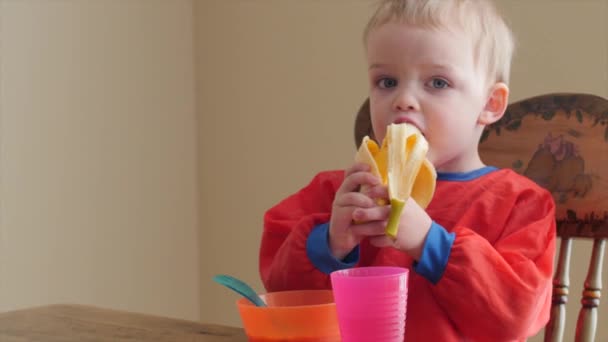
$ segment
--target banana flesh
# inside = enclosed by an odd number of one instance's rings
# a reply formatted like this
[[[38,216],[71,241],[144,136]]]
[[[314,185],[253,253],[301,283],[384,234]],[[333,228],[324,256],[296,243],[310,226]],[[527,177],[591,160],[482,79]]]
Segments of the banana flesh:
[[[355,161],[370,165],[371,173],[381,179],[383,184],[387,186],[391,208],[385,234],[396,239],[399,220],[405,204],[410,197],[418,203],[422,208],[426,208],[432,199],[435,190],[436,178],[436,172],[433,166],[426,158],[428,150],[428,143],[417,128],[409,124],[404,123],[400,124],[390,124],[387,128],[386,136],[380,148],[373,140],[365,136],[356,154]],[[382,205],[387,204],[383,199],[378,199],[377,204]]]

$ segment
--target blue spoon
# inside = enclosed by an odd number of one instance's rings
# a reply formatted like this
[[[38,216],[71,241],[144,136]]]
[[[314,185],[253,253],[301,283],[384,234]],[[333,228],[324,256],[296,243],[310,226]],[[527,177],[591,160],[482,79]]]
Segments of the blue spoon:
[[[236,292],[240,294],[246,298],[255,305],[261,307],[267,306],[265,302],[259,296],[251,287],[242,281],[231,276],[225,275],[217,275],[212,279],[216,282],[227,287]]]

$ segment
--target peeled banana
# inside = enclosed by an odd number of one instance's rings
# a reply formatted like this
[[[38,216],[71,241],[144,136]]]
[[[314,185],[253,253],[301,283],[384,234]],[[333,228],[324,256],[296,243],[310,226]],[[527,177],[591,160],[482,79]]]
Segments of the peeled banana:
[[[436,170],[426,157],[428,150],[428,143],[416,127],[405,123],[400,124],[390,124],[387,128],[386,136],[380,148],[369,136],[364,137],[355,157],[355,161],[370,165],[372,174],[380,178],[383,184],[387,186],[391,208],[385,233],[392,238],[396,238],[400,216],[404,206],[410,196],[423,208],[426,208],[432,199],[435,190],[436,176]],[[386,205],[386,200],[380,199],[376,201],[380,205]]]

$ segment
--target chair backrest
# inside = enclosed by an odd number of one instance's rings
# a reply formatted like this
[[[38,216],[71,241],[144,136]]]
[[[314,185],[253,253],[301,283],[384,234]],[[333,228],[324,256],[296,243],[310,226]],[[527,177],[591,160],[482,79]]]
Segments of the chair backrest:
[[[576,330],[576,341],[594,341],[597,324],[597,313],[602,287],[601,274],[605,243],[608,238],[608,100],[597,96],[585,94],[547,94],[512,103],[501,120],[485,128],[480,145],[480,155],[486,164],[511,169],[533,180],[551,192],[556,202],[557,233],[561,240],[557,267],[555,272],[551,316],[545,330],[545,341],[562,341],[565,324],[565,304],[568,300],[570,259],[572,239],[579,238],[593,239],[593,248],[583,292]],[[365,135],[373,136],[370,117],[369,100],[366,100],[360,108],[355,121],[355,142],[357,147]]]
[[[576,341],[594,341],[597,324],[597,313],[602,285],[601,276],[604,246],[608,237],[608,99],[586,94],[548,94],[519,101],[510,105],[502,119],[484,130],[480,145],[480,153],[485,163],[502,167],[509,167],[533,180],[550,191],[555,198],[557,229],[561,242],[554,282],[551,318],[545,330],[545,341],[562,341],[565,322],[565,305],[568,296],[571,243],[573,238],[593,238],[593,248],[583,292],[576,330]]]

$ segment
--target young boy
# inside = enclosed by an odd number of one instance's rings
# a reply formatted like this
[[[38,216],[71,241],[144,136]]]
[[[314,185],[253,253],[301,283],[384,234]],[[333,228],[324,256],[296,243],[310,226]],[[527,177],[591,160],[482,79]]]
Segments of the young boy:
[[[502,118],[508,102],[508,81],[513,44],[511,32],[490,2],[482,0],[383,0],[366,28],[365,41],[369,74],[371,119],[375,139],[380,143],[389,124],[406,122],[417,127],[431,145],[427,156],[438,172],[435,196],[426,211],[411,199],[406,203],[395,241],[383,234],[390,207],[377,205],[374,199],[387,197],[386,187],[370,173],[366,165],[356,164],[345,171],[320,172],[308,185],[266,212],[260,255],[260,268],[262,279],[268,291],[331,287],[329,273],[335,270],[360,266],[392,265],[411,268],[405,341],[522,341],[538,332],[548,320],[551,295],[551,281],[555,242],[554,204],[551,195],[531,181],[509,170],[485,166],[478,155],[478,144],[483,128]]]

